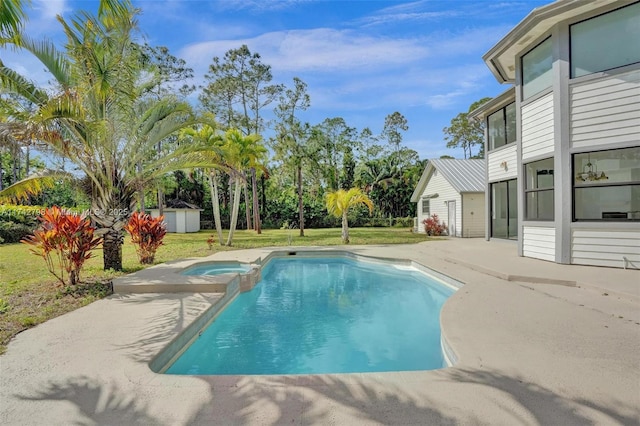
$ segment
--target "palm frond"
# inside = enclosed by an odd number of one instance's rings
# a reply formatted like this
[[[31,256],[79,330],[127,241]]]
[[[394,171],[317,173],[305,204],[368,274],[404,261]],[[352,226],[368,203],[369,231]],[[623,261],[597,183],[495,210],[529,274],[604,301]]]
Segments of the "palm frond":
[[[47,39],[36,41],[27,36],[22,35],[21,47],[30,52],[40,60],[40,61],[53,76],[60,85],[65,88],[69,87],[70,83],[69,65],[67,57],[58,50],[53,42]]]
[[[61,180],[68,180],[74,177],[66,172],[50,170],[46,170],[34,174],[11,185],[0,191],[0,203],[13,202],[17,202],[25,199],[32,195],[36,195],[44,190],[52,187]]]
[[[47,94],[26,78],[13,70],[4,66],[0,66],[0,86],[9,92],[17,95],[32,103],[37,105],[47,100]]]

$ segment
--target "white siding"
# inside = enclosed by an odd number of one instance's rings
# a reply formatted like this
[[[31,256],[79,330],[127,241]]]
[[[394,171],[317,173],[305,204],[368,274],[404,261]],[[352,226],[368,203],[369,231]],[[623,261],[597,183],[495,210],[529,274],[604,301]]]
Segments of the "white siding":
[[[430,213],[438,216],[439,220],[448,224],[448,205],[444,202],[453,200],[456,201],[456,228],[459,233],[462,228],[462,220],[461,207],[462,203],[461,196],[442,175],[436,169],[427,182],[421,198],[418,202],[418,224],[419,232],[424,233],[424,226],[421,222],[426,218],[421,209],[422,197],[437,193],[438,197],[430,200]]]
[[[549,93],[541,98],[522,107],[522,154],[523,160],[544,155],[553,153],[554,149],[554,122],[553,99],[553,93]]]
[[[640,231],[636,225],[636,228],[627,230],[597,229],[572,229],[571,248],[571,263],[576,264],[599,266],[617,267],[621,268],[624,267],[624,256],[627,260],[627,268],[640,269]]]
[[[462,194],[462,237],[485,237],[485,193],[469,193],[467,194]]]
[[[555,229],[551,227],[541,227],[523,226],[523,256],[530,257],[555,262]]]
[[[571,142],[573,147],[588,147],[623,142],[638,141],[640,134],[640,69],[628,73],[587,82],[570,86],[571,124]]]
[[[517,178],[516,144],[496,151],[492,151],[488,153],[488,178],[491,182]],[[501,163],[506,162],[507,169],[505,170]]]

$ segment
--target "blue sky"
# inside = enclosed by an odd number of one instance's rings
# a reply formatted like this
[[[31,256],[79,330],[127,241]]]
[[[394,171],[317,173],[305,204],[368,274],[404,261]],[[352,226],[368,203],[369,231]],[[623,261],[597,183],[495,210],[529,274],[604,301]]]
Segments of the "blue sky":
[[[184,59],[195,72],[195,84],[200,83],[214,56],[222,57],[226,51],[247,44],[250,50],[261,55],[263,63],[271,65],[275,82],[290,85],[296,75],[308,84],[312,107],[300,118],[314,125],[329,117],[343,117],[349,125],[360,130],[367,126],[376,134],[380,132],[386,115],[398,110],[408,119],[409,130],[404,134],[403,144],[419,152],[421,159],[436,158],[445,153],[462,159],[462,152],[446,148],[442,130],[458,112],[466,111],[471,103],[485,96],[494,97],[508,88],[498,84],[480,57],[534,8],[550,1],[429,0],[405,2],[376,0],[278,0],[134,0],[134,5],[143,11],[139,19],[141,34],[150,44],[167,46],[174,55]],[[46,36],[61,41],[61,28],[55,17],[58,13],[67,16],[80,9],[96,12],[98,3],[94,0],[32,0],[26,31],[34,38]],[[48,78],[35,59],[24,53],[0,50],[1,57],[7,65],[44,84]]]

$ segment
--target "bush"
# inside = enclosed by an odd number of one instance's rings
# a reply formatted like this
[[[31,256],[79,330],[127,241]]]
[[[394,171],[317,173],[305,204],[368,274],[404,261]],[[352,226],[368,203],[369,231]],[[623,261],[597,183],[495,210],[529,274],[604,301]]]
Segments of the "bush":
[[[163,244],[162,240],[166,234],[166,225],[164,221],[164,216],[154,218],[147,214],[138,212],[134,212],[125,228],[132,238],[132,242],[136,245],[136,251],[140,264],[149,264],[153,263],[157,249]]]
[[[430,236],[437,236],[446,235],[447,230],[445,222],[440,222],[438,217],[435,213],[421,223],[424,225],[425,233]]]
[[[38,223],[38,217],[44,212],[45,208],[40,206],[5,205],[0,205],[0,222],[13,222],[17,224],[22,224],[32,226],[34,229]]]
[[[28,225],[20,223],[16,223],[12,221],[6,221],[8,222],[0,221],[0,244],[5,243],[16,243],[28,236],[33,232],[36,227],[35,225]]]
[[[40,218],[41,226],[32,235],[25,238],[21,242],[35,247],[30,250],[35,254],[44,258],[48,269],[63,285],[67,284],[65,277],[65,271],[70,284],[74,285],[79,282],[81,269],[85,261],[93,256],[91,252],[101,243],[101,239],[93,236],[95,229],[86,217],[66,212],[55,206],[45,210]]]
[[[414,218],[412,217],[401,218],[403,217],[399,218],[394,218],[395,224],[394,222],[394,227],[403,228],[413,228],[414,224]]]

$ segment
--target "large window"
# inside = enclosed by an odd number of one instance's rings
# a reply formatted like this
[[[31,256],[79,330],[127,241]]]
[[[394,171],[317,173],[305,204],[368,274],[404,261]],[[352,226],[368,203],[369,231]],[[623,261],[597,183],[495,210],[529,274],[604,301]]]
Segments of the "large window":
[[[493,150],[502,146],[516,141],[516,112],[515,103],[512,103],[488,116],[487,120],[489,143],[489,150]]]
[[[554,158],[550,158],[526,164],[524,167],[525,173],[525,218],[528,220],[554,220]]]
[[[548,38],[522,57],[522,73],[523,99],[526,99],[552,86],[552,39]]]
[[[640,147],[575,154],[573,158],[574,184],[574,220],[616,220],[621,221],[640,220]]]
[[[640,62],[640,2],[570,26],[571,42],[571,74],[572,78]]]
[[[491,238],[517,239],[518,234],[517,217],[517,182],[514,178],[513,180],[504,181],[491,184]]]

